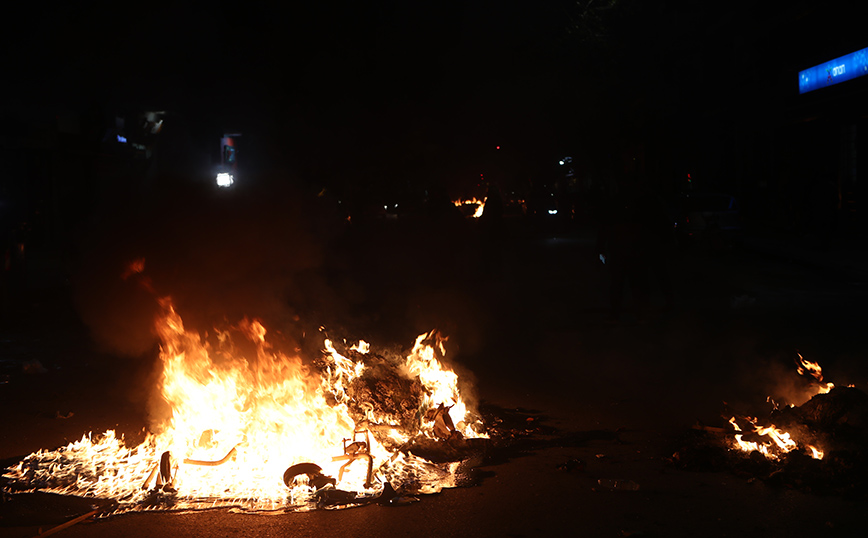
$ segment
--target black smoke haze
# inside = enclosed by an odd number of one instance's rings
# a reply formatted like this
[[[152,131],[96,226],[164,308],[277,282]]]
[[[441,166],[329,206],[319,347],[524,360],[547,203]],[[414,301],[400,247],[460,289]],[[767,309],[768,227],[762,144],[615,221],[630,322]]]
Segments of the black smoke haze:
[[[138,357],[153,351],[156,341],[152,328],[159,309],[156,298],[170,295],[187,327],[201,332],[248,316],[262,319],[267,326],[305,330],[295,322],[303,315],[321,311],[339,311],[344,307],[339,295],[328,287],[322,275],[323,252],[330,237],[324,220],[331,217],[318,212],[317,201],[292,188],[269,189],[267,193],[241,189],[230,192],[216,192],[212,189],[192,187],[165,193],[139,205],[117,205],[113,211],[96,215],[80,243],[79,269],[74,280],[76,302],[82,319],[90,328],[94,338],[106,351],[128,357]],[[144,271],[123,278],[131,262],[144,258]]]
[[[170,296],[187,329],[201,333],[249,318],[260,319],[273,336],[278,330],[290,351],[320,352],[323,325],[331,338],[365,339],[375,344],[397,343],[409,348],[416,335],[436,329],[450,339],[451,357],[477,351],[484,345],[484,333],[490,330],[492,321],[476,296],[486,277],[479,270],[477,239],[472,221],[420,214],[417,219],[399,223],[382,221],[351,224],[339,210],[336,198],[286,182],[274,181],[222,191],[211,185],[187,185],[121,201],[94,215],[79,244],[78,269],[73,282],[77,307],[94,340],[108,353],[130,358],[153,357],[158,343],[152,327],[160,311],[157,298]],[[128,274],[130,264],[144,258],[143,272]]]

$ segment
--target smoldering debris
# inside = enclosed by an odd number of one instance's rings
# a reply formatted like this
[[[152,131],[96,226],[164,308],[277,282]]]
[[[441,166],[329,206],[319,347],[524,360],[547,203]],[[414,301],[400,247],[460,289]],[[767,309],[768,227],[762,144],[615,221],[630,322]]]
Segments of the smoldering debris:
[[[696,425],[680,439],[669,460],[672,465],[684,470],[701,471],[730,472],[750,480],[760,480],[772,485],[814,492],[862,496],[868,494],[868,430],[868,394],[854,387],[834,387],[830,392],[818,394],[800,406],[787,406],[773,410],[763,423],[772,424],[782,432],[786,432],[785,440],[795,439],[798,445],[789,451],[776,452],[772,458],[758,450],[747,451],[736,446],[735,437],[750,443],[759,443],[761,436],[753,432],[736,430],[723,419],[720,426]]]

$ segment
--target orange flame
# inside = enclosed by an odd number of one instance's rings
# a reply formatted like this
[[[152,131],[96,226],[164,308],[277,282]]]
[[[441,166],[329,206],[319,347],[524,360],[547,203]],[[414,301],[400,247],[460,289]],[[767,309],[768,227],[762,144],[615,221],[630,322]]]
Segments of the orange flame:
[[[475,197],[465,200],[459,199],[452,202],[456,207],[460,207],[463,205],[477,205],[476,209],[472,217],[475,218],[480,218],[484,212],[484,208],[486,200],[479,200]]]
[[[160,357],[163,369],[159,384],[160,399],[168,410],[166,420],[137,447],[128,449],[113,430],[97,437],[89,436],[56,451],[34,453],[3,476],[32,484],[42,481],[58,484],[49,490],[59,493],[119,499],[131,509],[162,485],[177,492],[177,498],[184,507],[240,505],[255,510],[310,506],[312,488],[302,483],[288,488],[281,478],[290,465],[314,461],[326,476],[338,477],[337,488],[371,496],[383,489],[382,476],[397,481],[412,475],[421,492],[452,486],[457,463],[437,466],[407,452],[390,453],[375,436],[366,434],[366,452],[377,467],[372,481],[366,464],[343,456],[347,442],[355,439],[360,427],[351,417],[347,387],[367,369],[363,360],[354,361],[338,352],[330,340],[324,340],[325,372],[319,373],[297,358],[272,349],[265,327],[258,320],[244,320],[235,328],[256,347],[254,354],[245,356],[227,331],[216,330],[212,338],[185,331],[183,321],[168,298],[159,300],[164,312],[156,327],[161,342]],[[424,417],[431,407],[450,405],[450,416],[465,437],[483,437],[481,424],[474,420],[457,388],[457,375],[440,364],[446,351],[441,338],[433,333],[421,335],[401,367],[407,376],[418,377],[425,394],[418,415]],[[412,435],[432,436],[431,425],[423,423],[416,434],[394,427],[388,434],[391,443],[406,445]],[[373,424],[392,425],[391,417],[377,416],[371,408],[365,417]],[[365,356],[371,346],[362,341],[348,349]]]
[[[769,426],[759,426],[756,418],[745,417],[747,421],[753,426],[754,433],[763,438],[763,442],[743,440],[743,434],[735,434],[734,447],[746,452],[758,451],[770,459],[779,459],[781,454],[786,454],[799,447],[798,443],[792,438],[791,434],[778,428],[773,424]],[[815,459],[823,459],[824,452],[808,444],[805,448],[811,451],[811,456]],[[732,417],[729,421],[736,432],[742,432],[741,428],[736,421],[736,417]]]
[[[823,383],[823,378],[822,369],[818,363],[809,361],[803,358],[801,354],[797,353],[799,360],[797,370],[800,375],[810,374],[818,382],[818,390],[817,394],[824,394],[830,392],[834,387],[834,383]]]
[[[798,447],[798,443],[792,438],[790,433],[781,430],[772,425],[765,427],[757,425],[757,418],[745,418],[754,427],[754,433],[766,439],[764,443],[743,441],[743,434],[735,434],[734,447],[744,451],[751,452],[755,450],[760,452],[770,459],[779,459],[779,454],[789,452]],[[816,394],[826,394],[836,386],[832,383],[824,383],[822,369],[818,363],[806,360],[802,355],[798,354],[797,370],[800,375],[809,375],[817,381]],[[811,457],[818,460],[824,458],[824,451],[814,446],[805,444],[805,450],[810,452]],[[737,433],[742,431],[733,416],[729,421]],[[767,401],[771,402],[777,410],[778,405],[769,396]]]

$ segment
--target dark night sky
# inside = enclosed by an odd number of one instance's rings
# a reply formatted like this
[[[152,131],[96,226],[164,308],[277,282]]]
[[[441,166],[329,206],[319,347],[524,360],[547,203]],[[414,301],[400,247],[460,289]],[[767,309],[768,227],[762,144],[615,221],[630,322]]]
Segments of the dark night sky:
[[[519,153],[527,161],[548,159],[597,137],[596,130],[627,123],[637,100],[661,117],[676,111],[692,116],[722,100],[745,99],[744,81],[733,75],[740,69],[752,77],[751,56],[777,50],[774,36],[802,11],[816,10],[811,2],[795,2],[779,13],[773,5],[635,0],[589,2],[597,10],[582,11],[587,2],[560,0],[549,2],[440,2],[429,4],[394,1],[288,4],[278,3],[204,3],[161,10],[148,6],[85,7],[73,5],[24,7],[9,12],[6,39],[6,108],[44,110],[81,109],[94,105],[182,110],[191,121],[208,121],[221,128],[260,133],[265,155],[302,175],[341,175],[351,168],[376,176],[375,170],[398,176],[413,166],[437,174],[472,175],[494,145]],[[766,79],[752,82],[755,89],[770,82]]]
[[[519,9],[496,4],[464,6],[446,1],[429,7],[409,6],[399,1],[332,5],[323,3],[301,7],[258,7],[255,3],[223,9],[214,3],[205,8],[182,7],[163,12],[144,10],[133,15],[126,7],[113,12],[95,8],[66,7],[24,16],[9,36],[8,67],[18,91],[33,101],[67,103],[94,98],[167,101],[260,112],[256,109],[299,110],[328,119],[329,115],[398,107],[403,103],[445,109],[470,103],[477,108],[540,91],[534,78],[554,67],[546,56],[566,21],[558,8]]]
[[[565,154],[593,158],[615,150],[645,120],[669,135],[673,154],[681,141],[720,151],[722,164],[730,162],[719,139],[742,140],[742,133],[770,128],[769,110],[778,109],[799,68],[860,47],[855,17],[836,16],[841,26],[822,25],[814,3],[796,0],[780,13],[769,4],[638,0],[594,1],[593,6],[615,5],[610,10],[583,11],[574,0],[543,2],[439,2],[426,4],[381,1],[346,3],[206,3],[160,11],[148,4],[115,5],[113,9],[67,4],[52,8],[37,3],[5,11],[3,97],[0,114],[3,125],[22,125],[7,119],[16,115],[32,122],[71,111],[170,110],[161,140],[167,140],[173,125],[185,124],[210,144],[222,130],[242,131],[250,154],[257,153],[260,168],[278,179],[295,179],[315,195],[322,184],[363,190],[378,187],[475,184],[481,170],[499,169],[527,178]],[[146,306],[110,305],[126,292],[109,288],[126,262],[143,255],[155,282],[206,314],[246,312],[259,316],[270,305],[283,314],[282,289],[298,311],[340,312],[364,307],[366,298],[353,283],[324,282],[314,270],[325,263],[322,242],[312,241],[305,198],[273,195],[298,190],[266,191],[266,197],[213,198],[210,209],[181,196],[140,197],[136,182],[110,181],[101,198],[63,178],[65,218],[83,221],[76,200],[106,220],[93,219],[79,284],[84,320],[123,345],[151,340],[129,336],[148,327],[148,321],[117,313],[130,311],[147,318]],[[34,151],[20,158],[22,165],[40,164],[47,152]],[[86,163],[76,173],[94,183],[96,164]],[[137,327],[125,332],[118,322]],[[8,175],[17,188],[19,176]]]

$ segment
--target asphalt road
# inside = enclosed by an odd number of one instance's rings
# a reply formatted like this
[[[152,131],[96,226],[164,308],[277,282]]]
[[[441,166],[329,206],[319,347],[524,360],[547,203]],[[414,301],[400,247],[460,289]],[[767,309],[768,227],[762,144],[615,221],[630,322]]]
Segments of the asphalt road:
[[[515,225],[490,259],[480,261],[470,246],[449,260],[420,265],[394,253],[400,237],[364,245],[374,250],[341,267],[365,293],[346,308],[347,326],[410,343],[417,333],[438,325],[459,345],[458,363],[472,374],[480,402],[506,410],[518,409],[549,428],[486,461],[474,486],[447,490],[401,507],[368,506],[346,510],[257,516],[218,511],[130,514],[64,528],[59,536],[389,536],[847,536],[860,529],[865,500],[774,486],[731,473],[677,470],[668,460],[694,422],[719,425],[725,408],[762,412],[767,395],[780,396],[792,382],[795,351],[822,365],[828,381],[865,388],[868,378],[863,337],[865,281],[755,250],[674,251],[668,267],[675,284],[676,308],[666,311],[658,294],[647,321],[640,323],[628,312],[620,323],[607,322],[607,270],[596,257],[592,228],[533,230]],[[47,291],[22,305],[3,333],[3,354],[8,366],[0,392],[3,409],[0,460],[67,443],[85,432],[117,427],[134,441],[147,423],[141,387],[149,372],[95,348],[72,307]],[[0,536],[31,536],[89,508],[75,500],[7,497],[2,507]],[[640,486],[636,491],[608,491],[597,483],[607,479],[631,480]],[[36,362],[46,370],[27,374],[12,367]],[[415,268],[419,275],[397,286],[395,277]],[[562,470],[570,460],[584,461],[584,468]]]

